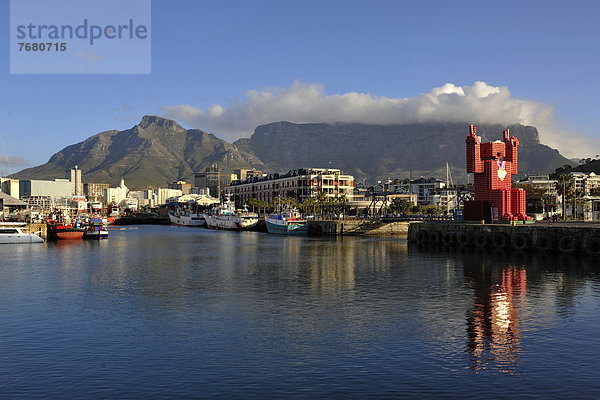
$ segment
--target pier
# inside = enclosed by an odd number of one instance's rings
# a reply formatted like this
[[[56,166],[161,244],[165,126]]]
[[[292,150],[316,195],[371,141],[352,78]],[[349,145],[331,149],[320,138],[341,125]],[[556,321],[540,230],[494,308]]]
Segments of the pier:
[[[350,235],[385,236],[393,236],[398,238],[407,239],[410,222],[406,221],[386,222],[379,220],[345,219],[347,220],[326,220],[308,221],[309,231],[309,236],[335,236]]]
[[[407,240],[421,246],[434,247],[451,247],[485,249],[510,250],[523,252],[532,251],[538,251],[542,253],[581,254],[596,256],[600,255],[600,224],[582,223],[553,223],[517,224],[445,223],[441,222],[425,222],[421,223],[411,223],[408,232]]]

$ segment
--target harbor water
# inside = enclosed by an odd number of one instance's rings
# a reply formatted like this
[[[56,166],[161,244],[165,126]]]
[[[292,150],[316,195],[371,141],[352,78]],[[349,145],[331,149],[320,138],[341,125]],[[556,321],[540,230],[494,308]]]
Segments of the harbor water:
[[[113,227],[107,241],[78,241],[0,246],[0,398],[118,399],[127,398],[531,398],[600,398],[600,263],[593,258],[535,254],[421,249],[409,247],[405,240],[355,237],[331,238],[289,237],[253,232],[232,232],[169,226]]]

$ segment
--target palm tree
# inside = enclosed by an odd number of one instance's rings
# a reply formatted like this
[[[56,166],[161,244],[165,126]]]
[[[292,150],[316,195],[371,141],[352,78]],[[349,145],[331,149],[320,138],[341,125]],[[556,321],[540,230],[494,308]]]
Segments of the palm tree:
[[[347,201],[347,197],[344,193],[337,198],[338,203],[341,204],[342,208],[342,219],[345,219],[345,206]]]
[[[568,174],[564,173],[558,177],[556,184],[556,189],[558,193],[562,196],[562,202],[563,212],[562,210],[563,220],[567,219],[566,218],[566,197],[570,197],[572,190],[573,185],[570,178]]]
[[[323,216],[323,208],[327,201],[328,197],[326,193],[322,190],[318,192],[318,193],[316,201],[320,208],[320,213],[321,219]]]
[[[315,198],[311,197],[306,197],[302,202],[303,212],[306,213],[311,206],[313,210],[313,217],[315,213],[316,204],[317,206],[317,201]]]
[[[255,206],[257,206],[259,202],[256,198],[251,198],[248,202],[248,206],[249,204],[252,208],[252,212],[255,212]]]
[[[572,198],[573,202],[574,214],[574,219],[577,219],[577,206],[580,205],[585,205],[584,192],[581,190],[575,190]]]

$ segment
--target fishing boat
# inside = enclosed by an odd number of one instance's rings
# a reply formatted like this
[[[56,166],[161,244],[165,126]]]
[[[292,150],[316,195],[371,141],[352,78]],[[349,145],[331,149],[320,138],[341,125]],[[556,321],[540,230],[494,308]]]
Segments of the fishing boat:
[[[108,237],[108,230],[104,227],[102,218],[93,217],[90,222],[90,227],[85,231],[83,235],[83,239],[94,239],[92,240],[107,239]]]
[[[198,213],[193,213],[190,211],[178,210],[173,211],[169,211],[168,215],[172,224],[183,226],[198,227],[205,226],[206,222],[204,214]]]
[[[43,243],[44,239],[34,233],[26,232],[24,223],[2,223],[0,226],[0,244],[7,244],[30,243]]]
[[[78,240],[82,239],[84,234],[85,230],[77,227],[70,224],[64,224],[54,224],[48,225],[48,238],[55,240]]]
[[[226,201],[214,209],[209,213],[205,215],[206,224],[208,228],[216,229],[235,230],[246,230],[253,229],[258,224],[258,214],[248,211],[247,207],[240,209],[236,209],[234,204],[228,199]]]
[[[84,231],[82,238],[85,239],[92,239],[96,240],[103,239],[107,239],[108,237],[108,230],[105,229],[101,226],[96,226],[92,227],[88,230]]]
[[[268,233],[288,235],[308,235],[308,226],[307,222],[296,209],[289,209],[279,213],[271,214],[264,219]]]

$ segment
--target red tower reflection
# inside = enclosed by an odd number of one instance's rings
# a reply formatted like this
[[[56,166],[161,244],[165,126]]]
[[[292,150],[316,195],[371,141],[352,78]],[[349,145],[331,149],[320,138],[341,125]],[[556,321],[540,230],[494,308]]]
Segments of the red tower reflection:
[[[467,318],[468,348],[472,358],[474,370],[497,369],[503,372],[513,372],[517,365],[520,352],[519,310],[526,298],[527,274],[524,267],[507,267],[501,270],[488,270],[484,267],[479,267],[470,271],[470,275],[473,280],[475,292],[475,299],[473,313]]]

